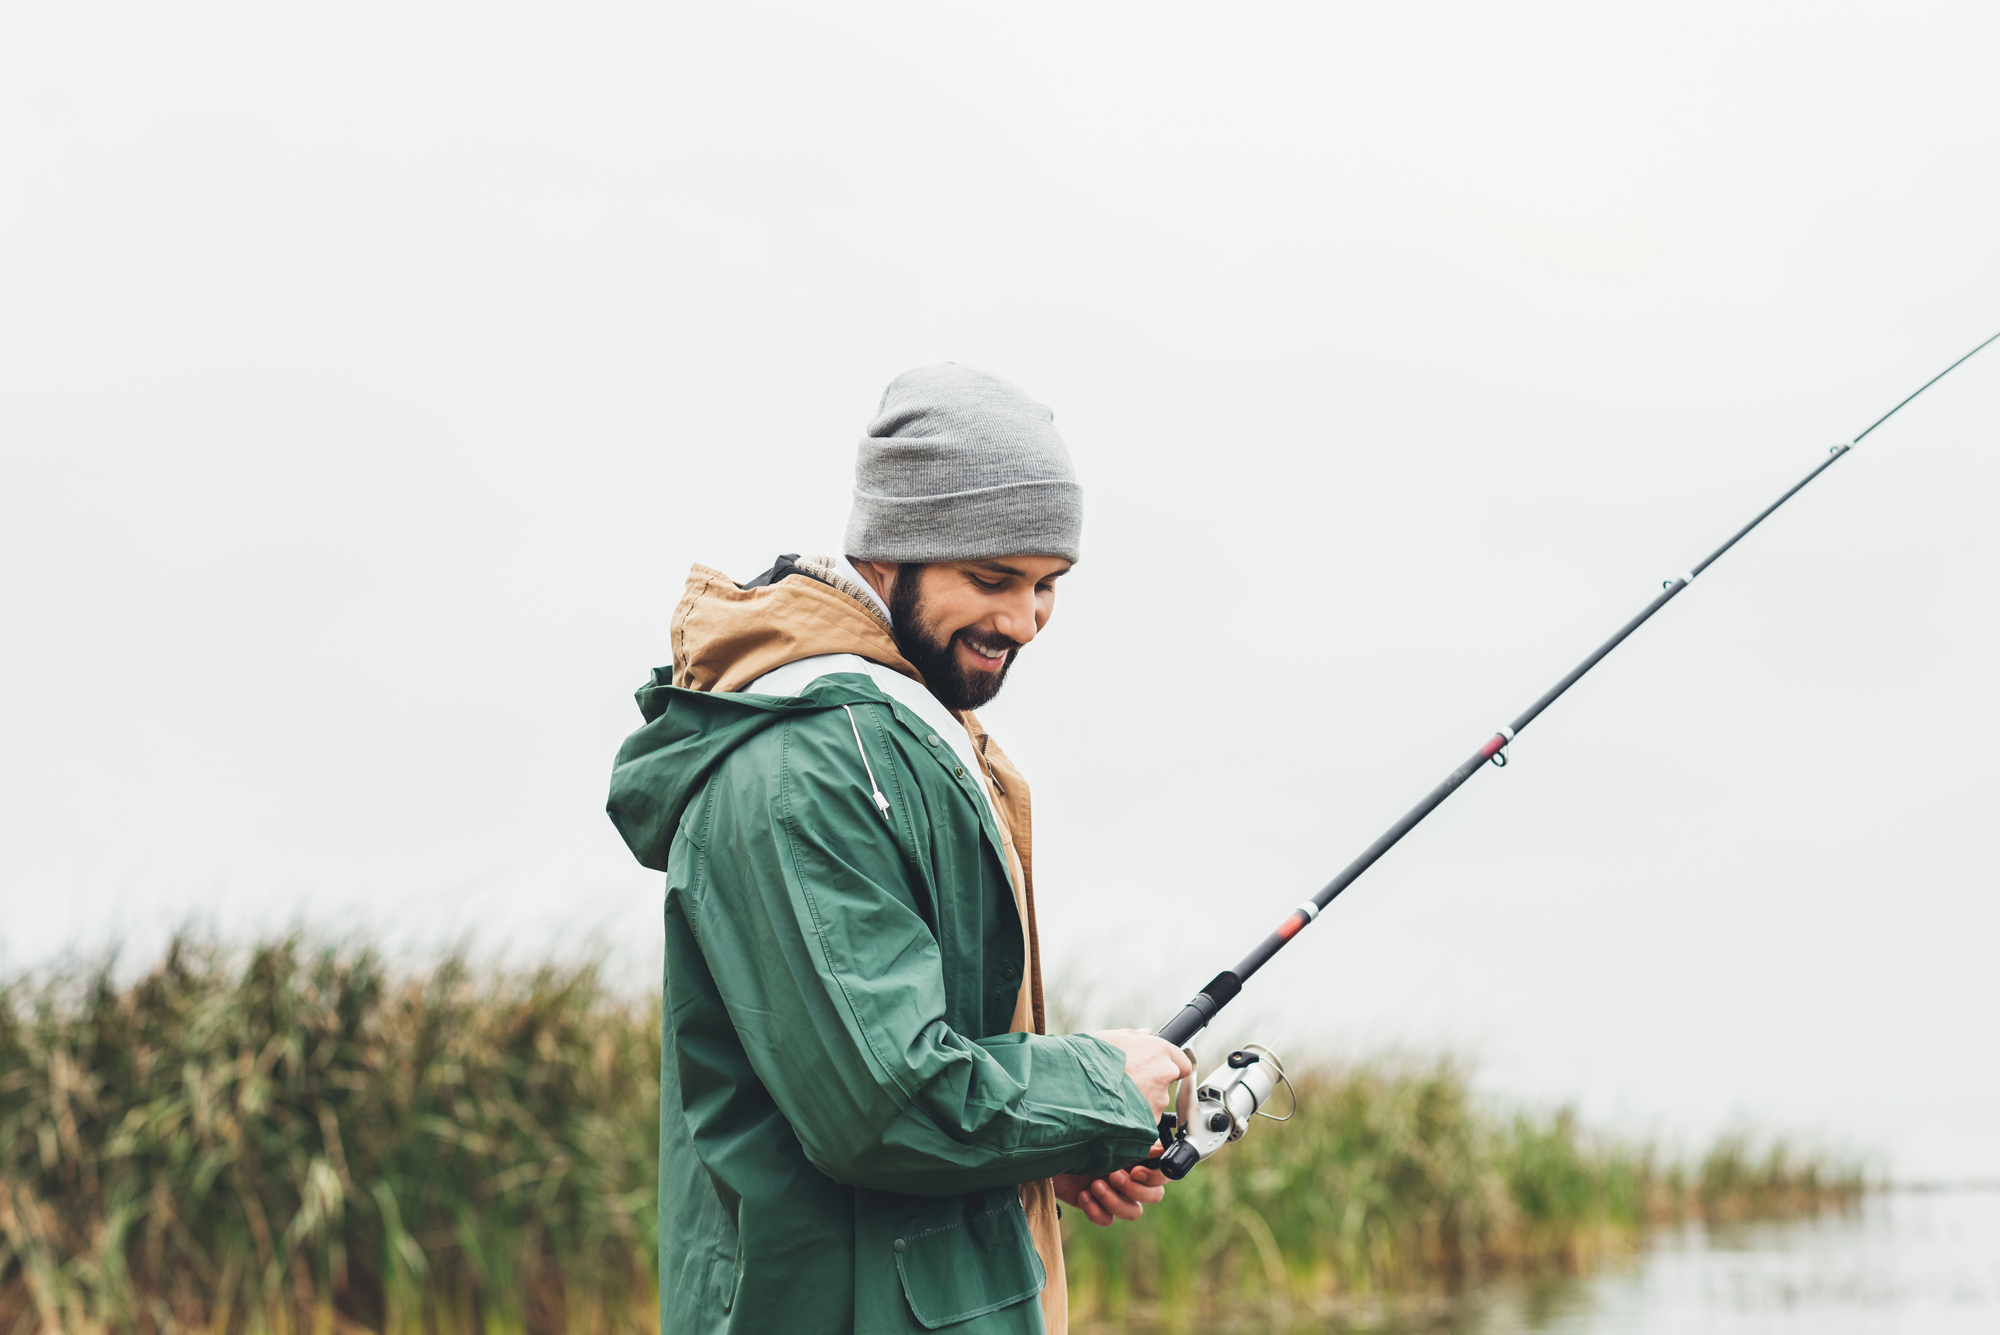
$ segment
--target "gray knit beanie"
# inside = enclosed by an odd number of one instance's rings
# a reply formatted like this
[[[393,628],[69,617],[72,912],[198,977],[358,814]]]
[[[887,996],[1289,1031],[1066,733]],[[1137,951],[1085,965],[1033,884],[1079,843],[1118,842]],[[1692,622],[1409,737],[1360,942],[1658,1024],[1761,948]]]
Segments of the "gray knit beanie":
[[[1034,554],[1079,559],[1082,512],[1081,493],[1067,448],[1053,426],[1053,412],[1002,378],[947,362],[906,372],[891,382],[858,450],[853,505],[845,537],[845,554],[856,559],[912,562]]]

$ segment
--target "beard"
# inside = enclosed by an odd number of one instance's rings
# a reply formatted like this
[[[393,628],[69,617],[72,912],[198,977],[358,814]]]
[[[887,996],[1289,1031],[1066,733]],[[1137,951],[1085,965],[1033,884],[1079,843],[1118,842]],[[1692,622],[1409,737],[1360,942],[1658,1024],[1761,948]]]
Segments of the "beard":
[[[919,671],[928,690],[950,710],[974,710],[991,701],[998,693],[1021,645],[1005,639],[980,637],[983,646],[990,649],[998,644],[1009,644],[1001,669],[992,672],[965,668],[957,656],[956,644],[967,635],[963,629],[946,637],[927,617],[920,589],[923,565],[909,562],[900,566],[891,587],[889,603],[893,637],[906,660]]]

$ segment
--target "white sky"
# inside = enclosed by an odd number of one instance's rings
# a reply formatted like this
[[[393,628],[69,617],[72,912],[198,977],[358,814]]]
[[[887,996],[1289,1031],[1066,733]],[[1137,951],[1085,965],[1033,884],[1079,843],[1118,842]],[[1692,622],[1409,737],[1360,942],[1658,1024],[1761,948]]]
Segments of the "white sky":
[[[842,530],[854,439],[893,373],[948,358],[1001,372],[1053,405],[1089,491],[1085,559],[989,720],[1035,781],[1043,935],[1067,991],[1136,1024],[1158,1022],[1679,571],[1918,383],[2000,326],[2000,12],[1989,6],[1012,5],[8,8],[0,17],[0,812],[0,949],[13,967],[122,938],[141,954],[190,916],[233,934],[302,920],[410,945],[464,936],[524,953],[600,941],[642,963],[657,954],[659,879],[632,863],[601,813],[606,773],[691,561],[751,576],[778,551],[831,549]],[[1677,1140],[1735,1120],[1880,1154],[1904,1175],[2000,1174],[1995,796],[2000,348],[1905,410],[1643,630],[1262,976],[1220,1032],[1296,1050],[1452,1046],[1479,1056],[1488,1088]]]

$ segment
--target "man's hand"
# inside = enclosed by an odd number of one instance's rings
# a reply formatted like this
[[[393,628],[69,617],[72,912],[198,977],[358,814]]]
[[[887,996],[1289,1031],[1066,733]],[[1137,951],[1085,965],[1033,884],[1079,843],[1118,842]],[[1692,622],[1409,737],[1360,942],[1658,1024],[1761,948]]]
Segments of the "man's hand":
[[[1168,1107],[1168,1089],[1175,1081],[1193,1077],[1193,1068],[1180,1049],[1143,1029],[1120,1029],[1096,1032],[1090,1035],[1122,1050],[1125,1056],[1125,1071],[1148,1101],[1156,1120]]]
[[[1094,1225],[1109,1226],[1114,1219],[1137,1220],[1146,1205],[1162,1201],[1167,1180],[1161,1172],[1149,1167],[1122,1168],[1095,1180],[1076,1174],[1057,1174],[1052,1182],[1058,1199],[1081,1210]],[[1167,1108],[1169,1087],[1178,1080],[1193,1078],[1193,1067],[1180,1049],[1141,1028],[1099,1031],[1091,1035],[1123,1051],[1126,1072],[1149,1103],[1156,1119]],[[1157,1158],[1163,1149],[1157,1142],[1150,1151]]]
[[[1136,1220],[1141,1216],[1145,1204],[1155,1204],[1163,1200],[1167,1178],[1155,1168],[1136,1167],[1129,1170],[1119,1170],[1094,1181],[1082,1175],[1060,1174],[1053,1179],[1055,1193],[1061,1201],[1081,1210],[1094,1225],[1107,1228],[1115,1219]],[[1156,1142],[1150,1153],[1156,1158],[1163,1150]]]

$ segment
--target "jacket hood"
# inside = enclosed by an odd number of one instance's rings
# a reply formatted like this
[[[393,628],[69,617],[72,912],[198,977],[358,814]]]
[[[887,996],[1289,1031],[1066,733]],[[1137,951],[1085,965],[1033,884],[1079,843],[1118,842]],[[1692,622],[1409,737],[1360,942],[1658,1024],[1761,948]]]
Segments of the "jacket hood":
[[[725,757],[746,741],[789,714],[883,699],[878,688],[848,678],[819,680],[795,698],[739,694],[761,676],[794,660],[824,654],[845,653],[867,658],[921,682],[921,675],[903,658],[883,624],[851,596],[802,573],[756,588],[743,588],[712,568],[696,565],[670,624],[674,665],[657,669],[635,695],[646,724],[626,739],[614,763],[608,814],[641,865],[664,872],[673,836],[686,809]]]
[[[796,697],[714,693],[674,687],[664,667],[636,693],[646,723],[624,741],[614,762],[607,813],[637,860],[652,870],[665,872],[674,835],[688,807],[726,757],[751,738],[790,715],[885,699],[876,686],[852,674],[818,680]]]
[[[903,657],[882,621],[853,597],[803,572],[761,587],[743,588],[715,569],[695,565],[671,621],[672,685],[696,691],[739,692],[768,672],[798,659],[822,654],[849,653],[874,661],[921,682],[921,675]]]

